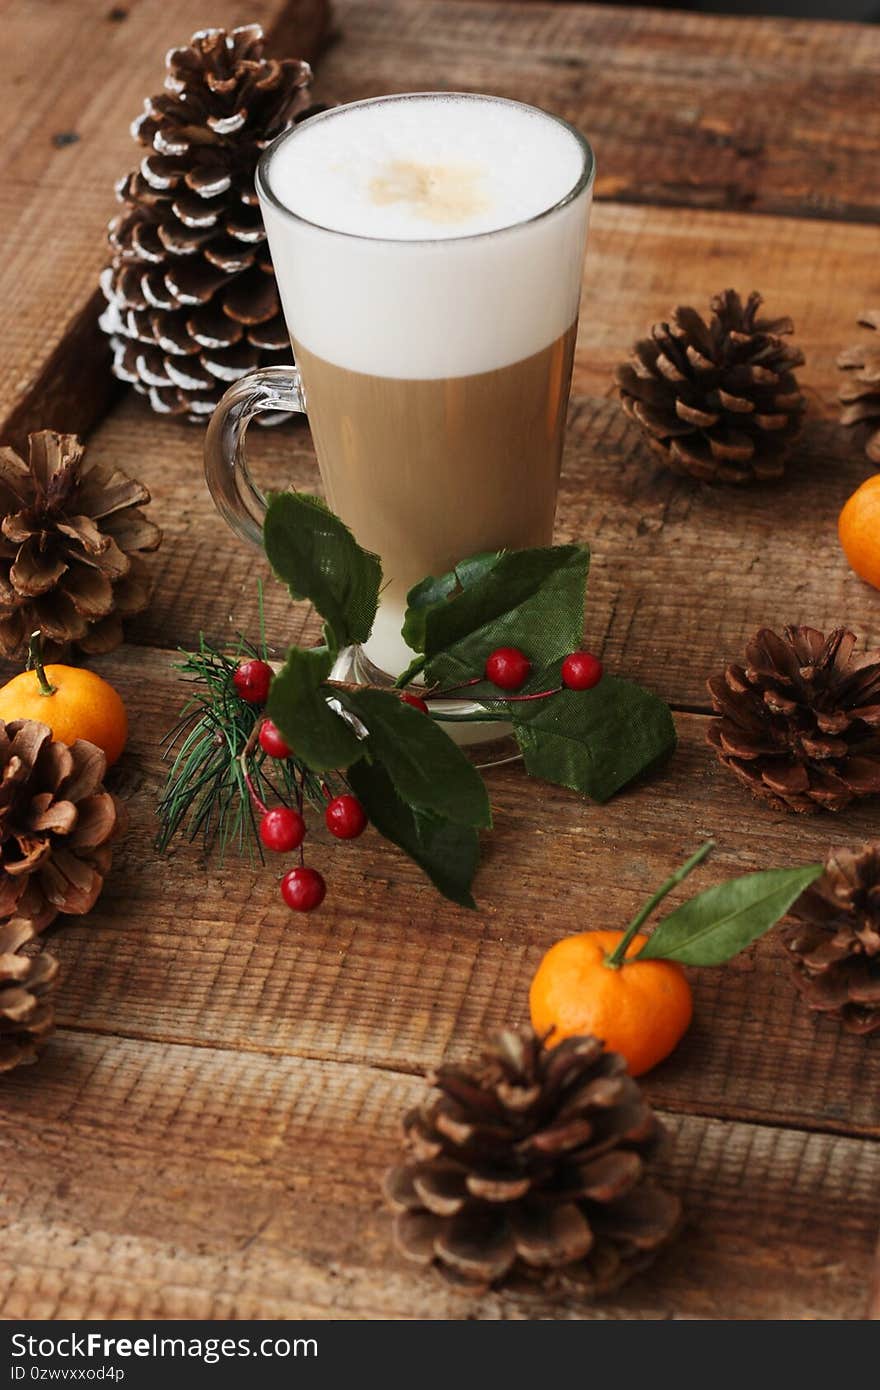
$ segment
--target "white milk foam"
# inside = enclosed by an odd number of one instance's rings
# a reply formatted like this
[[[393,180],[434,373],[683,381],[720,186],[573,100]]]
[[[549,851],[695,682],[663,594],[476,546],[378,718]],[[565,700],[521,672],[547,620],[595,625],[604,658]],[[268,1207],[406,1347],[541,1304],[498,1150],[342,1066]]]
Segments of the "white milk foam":
[[[430,97],[354,105],[340,118],[312,121],[278,150],[272,165],[272,184],[282,202],[300,216],[325,227],[362,236],[414,240],[457,237],[492,231],[528,220],[561,200],[577,182],[584,162],[581,147],[565,128],[535,110],[512,103]]]
[[[590,202],[589,182],[563,208],[554,207],[579,184],[587,155],[569,128],[530,107],[489,97],[417,95],[385,98],[334,109],[303,124],[276,143],[262,163],[258,184],[274,264],[290,333],[315,355],[352,370],[400,378],[431,378],[471,374],[504,366],[540,351],[565,332],[577,314],[584,233]]]

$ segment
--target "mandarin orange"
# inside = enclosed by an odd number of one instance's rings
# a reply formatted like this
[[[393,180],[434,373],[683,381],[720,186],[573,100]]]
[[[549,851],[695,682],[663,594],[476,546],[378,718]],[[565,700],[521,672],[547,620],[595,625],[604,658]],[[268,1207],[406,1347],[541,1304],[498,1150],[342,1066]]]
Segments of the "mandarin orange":
[[[865,481],[851,496],[845,504],[840,514],[838,525],[839,538],[848,563],[859,577],[875,587],[880,588],[880,474],[876,474]]]
[[[36,720],[49,726],[55,739],[70,744],[81,738],[95,744],[106,753],[108,766],[116,762],[126,744],[128,724],[125,706],[117,691],[106,681],[90,670],[59,664],[51,664],[41,668],[52,691],[44,694],[37,670],[27,670],[16,676],[0,689],[0,719],[8,722],[20,719]]]
[[[634,1077],[656,1066],[673,1050],[690,1025],[693,1011],[691,989],[680,964],[663,960],[632,961],[648,937],[638,933],[628,946],[624,963],[617,969],[607,967],[605,960],[621,942],[624,932],[615,930],[598,930],[575,935],[559,941],[546,952],[533,979],[529,997],[532,1024],[541,1035],[553,1029],[547,1045],[551,1047],[570,1036],[591,1034],[601,1039],[607,1048],[623,1054]]]

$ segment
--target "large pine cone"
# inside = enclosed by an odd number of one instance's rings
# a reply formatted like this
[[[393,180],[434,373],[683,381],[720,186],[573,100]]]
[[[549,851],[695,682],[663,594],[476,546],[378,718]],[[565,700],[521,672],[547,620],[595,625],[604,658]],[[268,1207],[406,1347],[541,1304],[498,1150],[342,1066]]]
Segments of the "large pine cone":
[[[33,941],[35,934],[33,924],[20,917],[0,926],[0,1072],[7,1071],[19,1065],[35,1061],[39,1051],[52,1030],[54,1018],[51,996],[54,990],[58,967],[57,959],[45,951],[37,955],[26,954],[23,948]]]
[[[864,1035],[880,1029],[880,842],[865,845],[861,851],[836,850],[829,854],[823,876],[802,894],[790,912],[798,924],[785,932],[784,939],[795,965],[797,983],[810,1008],[838,1018],[847,1031]]]
[[[53,740],[50,729],[38,721],[20,720],[6,724],[0,719],[0,918],[15,916],[29,919],[39,932],[61,912],[80,916],[91,909],[100,893],[112,859],[111,841],[120,827],[121,811],[115,799],[102,785],[107,762],[103,751],[82,739],[70,746]]]
[[[703,480],[739,483],[777,478],[783,474],[786,456],[800,428],[804,404],[793,369],[804,361],[802,353],[782,341],[794,329],[790,318],[758,319],[757,314],[763,298],[754,291],[744,305],[736,292],[729,289],[711,300],[712,316],[707,324],[695,309],[682,305],[671,312],[669,321],[654,324],[649,338],[635,342],[629,362],[616,370],[619,393],[624,409],[643,428],[652,447],[674,472]]]
[[[880,466],[880,333],[875,337],[868,337],[842,352],[838,358],[838,366],[848,373],[848,381],[840,388],[839,397],[844,406],[840,417],[841,423],[847,426],[865,423],[869,426],[864,449],[869,459]],[[863,326],[875,330],[880,330],[880,309],[862,311],[858,320]]]
[[[10,447],[0,447],[0,504],[4,513],[0,541],[0,652],[11,658],[25,649],[31,631],[42,630],[47,660],[71,643],[89,653],[107,652],[123,641],[122,618],[146,607],[149,591],[139,554],[158,548],[162,532],[138,510],[151,499],[147,489],[120,471],[84,462],[84,450],[77,437],[45,430],[29,436],[29,461],[26,465]]]
[[[256,165],[263,150],[283,129],[313,112],[309,105],[310,68],[304,61],[264,59],[262,28],[252,25],[231,30],[208,29],[195,33],[188,45],[168,52],[165,92],[147,99],[144,113],[132,126],[133,137],[148,150],[137,169],[117,184],[117,196],[127,206],[110,224],[109,237],[113,258],[100,283],[109,304],[100,321],[113,342],[115,374],[148,396],[155,411],[199,420],[209,416],[228,385],[254,367],[292,360],[254,183]]]
[[[440,1094],[406,1115],[403,1125],[408,1159],[385,1176],[385,1192],[396,1212],[394,1240],[403,1254],[420,1265],[431,1265],[465,1291],[480,1291],[515,1273],[565,1281],[592,1295],[610,1292],[650,1262],[680,1224],[680,1202],[646,1177],[645,1159],[659,1139],[660,1125],[618,1053],[606,1052],[596,1038],[572,1038],[549,1050],[530,1029],[498,1033],[479,1060],[467,1066],[441,1066],[431,1079]]]
[[[826,636],[813,628],[788,626],[782,636],[764,628],[747,644],[745,666],[734,664],[707,683],[717,717],[711,723],[707,735],[722,762],[757,796],[766,799],[776,808],[808,813],[823,808],[839,812],[855,798],[880,793],[880,650],[855,655],[856,635],[840,627]]]

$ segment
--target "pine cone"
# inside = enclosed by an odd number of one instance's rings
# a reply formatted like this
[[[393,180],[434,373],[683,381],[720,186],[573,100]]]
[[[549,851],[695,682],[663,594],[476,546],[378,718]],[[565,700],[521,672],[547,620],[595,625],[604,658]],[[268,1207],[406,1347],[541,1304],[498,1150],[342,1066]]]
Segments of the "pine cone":
[[[694,309],[682,305],[671,312],[670,321],[653,325],[650,338],[635,342],[629,362],[616,370],[619,394],[624,409],[644,430],[652,447],[674,472],[707,481],[742,483],[782,477],[787,453],[800,428],[804,405],[792,368],[804,363],[802,353],[781,340],[794,331],[790,318],[757,319],[762,297],[754,291],[743,305],[738,293],[729,289],[711,299],[712,315],[708,325]]]
[[[26,465],[10,447],[0,447],[0,501],[4,512],[0,542],[0,651],[9,658],[25,650],[30,632],[39,628],[46,639],[43,652],[48,660],[72,643],[91,654],[112,650],[123,640],[122,617],[140,612],[148,602],[148,588],[139,553],[157,549],[162,532],[137,509],[151,499],[148,490],[119,470],[83,462],[84,450],[77,437],[44,430],[29,436],[29,461]]]
[[[790,912],[798,925],[784,933],[784,941],[795,963],[797,984],[810,1008],[838,1018],[847,1031],[864,1035],[880,1029],[880,842],[865,845],[861,851],[837,850],[829,853],[823,876],[802,894]]]
[[[169,51],[164,93],[146,99],[144,114],[132,124],[133,137],[148,150],[138,168],[117,184],[117,196],[127,206],[109,225],[113,259],[100,281],[109,304],[100,321],[114,348],[114,374],[149,396],[154,411],[199,420],[209,416],[228,385],[254,367],[292,360],[254,183],[255,167],[264,148],[285,128],[313,113],[308,96],[311,72],[307,62],[263,58],[263,32],[257,24],[231,30],[207,29],[194,34],[188,46]]]
[[[849,374],[849,379],[839,392],[839,397],[844,406],[840,416],[841,423],[846,426],[866,422],[869,426],[865,447],[865,452],[871,461],[880,466],[880,336],[873,339],[869,337],[842,352],[838,358],[838,366]],[[857,321],[872,330],[880,330],[880,309],[862,311]]]
[[[112,859],[111,841],[120,827],[121,807],[102,785],[106,764],[104,752],[82,739],[70,746],[53,740],[50,729],[38,721],[20,720],[5,724],[0,719],[0,918],[14,916],[29,919],[40,932],[61,912],[80,916],[91,909],[100,893]]]
[[[767,629],[760,630],[746,647],[746,666],[733,664],[707,684],[718,719],[712,720],[707,735],[722,762],[757,796],[767,800],[776,808],[808,813],[823,808],[839,812],[855,798],[880,793],[880,650],[854,655],[856,635],[840,627],[826,637],[813,628],[788,626],[781,636]]]
[[[386,1175],[385,1192],[396,1212],[394,1239],[402,1254],[419,1264],[432,1265],[450,1282],[468,1291],[481,1291],[513,1273],[568,1283],[593,1296],[614,1290],[650,1262],[679,1226],[680,1202],[645,1176],[645,1160],[661,1134],[660,1125],[618,1053],[606,1052],[596,1038],[572,1038],[549,1050],[530,1029],[499,1032],[478,1061],[466,1066],[441,1066],[430,1080],[440,1092],[403,1119],[407,1160]]]
[[[53,1008],[51,1000],[58,968],[57,959],[46,952],[36,955],[25,954],[23,950],[35,937],[34,926],[20,917],[0,926],[0,1072],[11,1070],[19,1065],[33,1062],[53,1027]]]

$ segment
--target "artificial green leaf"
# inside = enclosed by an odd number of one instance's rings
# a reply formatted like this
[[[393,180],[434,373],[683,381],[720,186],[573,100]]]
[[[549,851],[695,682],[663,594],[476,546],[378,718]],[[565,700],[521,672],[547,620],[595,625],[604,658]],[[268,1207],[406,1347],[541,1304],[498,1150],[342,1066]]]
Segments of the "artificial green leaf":
[[[461,562],[451,571],[439,577],[429,576],[414,587],[407,596],[408,605],[402,632],[405,641],[414,651],[423,653],[425,649],[426,621],[429,612],[443,605],[455,594],[477,582],[490,572],[504,552],[494,551],[474,556]]]
[[[425,652],[427,681],[449,686],[468,681],[482,670],[487,656],[496,647],[510,645],[522,648],[536,668],[548,666],[581,644],[589,549],[581,544],[484,554],[458,565],[453,573],[412,591],[404,627],[411,645]]]
[[[353,643],[366,642],[375,618],[382,575],[380,560],[359,546],[349,529],[320,499],[302,493],[286,492],[270,495],[263,528],[264,548],[276,576],[287,584],[293,599],[309,599],[325,622],[325,636],[328,646],[335,650]]]
[[[655,928],[637,959],[671,959],[687,965],[702,966],[722,964],[762,935],[782,917],[800,895],[824,871],[821,863],[797,868],[757,872],[729,880],[700,894],[681,905]]]
[[[471,908],[475,907],[470,888],[479,860],[478,836],[475,829],[414,808],[400,799],[384,767],[362,760],[349,769],[348,780],[376,829],[405,852],[420,866],[440,892],[456,903]]]
[[[443,730],[423,713],[389,692],[363,688],[358,691],[339,693],[344,706],[359,718],[368,731],[366,750],[371,759],[382,764],[401,798],[412,806],[464,825],[490,827],[491,815],[486,787],[480,775],[461,750]]]
[[[663,701],[637,684],[607,675],[594,689],[584,692],[564,690],[546,699],[507,704],[528,774],[581,792],[602,803],[619,789],[669,755],[676,747],[676,734],[670,710]]]
[[[348,722],[327,703],[327,689],[321,685],[329,675],[333,660],[332,653],[325,647],[306,650],[290,647],[284,667],[273,678],[267,704],[267,714],[275,723],[298,757],[316,773],[347,767],[363,755],[365,748]]]

